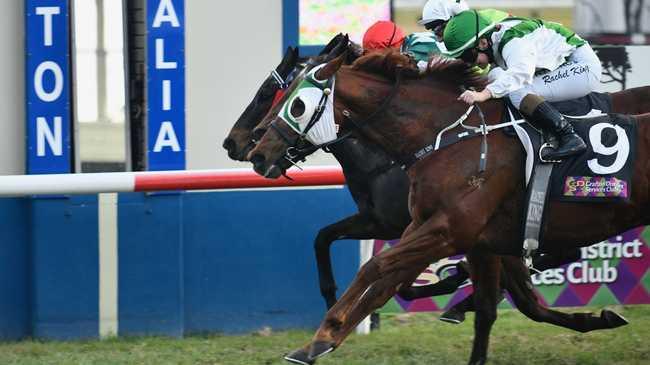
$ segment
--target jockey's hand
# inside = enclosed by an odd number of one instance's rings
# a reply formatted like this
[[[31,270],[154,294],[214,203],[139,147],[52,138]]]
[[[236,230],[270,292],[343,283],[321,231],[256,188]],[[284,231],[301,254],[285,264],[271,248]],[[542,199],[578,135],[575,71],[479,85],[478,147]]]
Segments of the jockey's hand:
[[[492,96],[491,92],[487,89],[482,90],[484,91],[479,92],[468,90],[462,93],[457,99],[463,101],[466,103],[471,105],[471,104],[483,102],[489,100]]]

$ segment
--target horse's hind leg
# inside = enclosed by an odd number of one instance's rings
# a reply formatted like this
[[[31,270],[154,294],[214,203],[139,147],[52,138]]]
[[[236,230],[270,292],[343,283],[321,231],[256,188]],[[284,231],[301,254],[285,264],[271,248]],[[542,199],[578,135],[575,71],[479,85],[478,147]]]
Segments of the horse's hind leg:
[[[469,273],[460,267],[460,263],[457,266],[457,273],[447,277],[434,284],[419,286],[402,286],[398,293],[401,298],[409,301],[417,299],[443,295],[454,293],[462,283],[468,279]]]
[[[549,254],[534,256],[533,260],[533,264],[536,270],[543,271],[548,269],[557,267],[576,261],[580,258],[580,250],[576,248]],[[440,320],[450,323],[456,324],[461,323],[464,319],[466,312],[474,311],[474,294],[471,294],[450,308],[440,316]],[[506,276],[507,274],[501,276]]]
[[[508,275],[501,275],[505,278],[504,283],[514,302],[518,310],[531,319],[538,322],[544,322],[571,329],[580,332],[588,332],[594,330],[615,328],[629,323],[623,317],[609,310],[603,310],[599,317],[590,312],[582,313],[573,313],[569,314],[549,309],[539,304],[537,296],[533,290],[533,286],[530,280],[528,270],[518,257],[502,257],[503,266]]]
[[[474,365],[485,364],[487,360],[487,353],[491,328],[497,317],[497,308],[498,298],[500,294],[499,278],[500,270],[500,259],[496,256],[475,248],[467,255],[471,268],[471,272],[474,291],[474,300],[476,313],[474,325],[475,335],[469,364]]]
[[[328,309],[332,307],[336,302],[336,293],[337,289],[335,279],[333,273],[330,252],[330,247],[333,241],[343,239],[366,239],[382,237],[390,234],[390,232],[385,232],[377,225],[369,214],[359,213],[325,227],[320,230],[316,238],[314,245],[316,256],[320,288],[321,294],[325,300]],[[399,236],[400,232],[394,233],[395,238]]]
[[[548,269],[560,267],[560,266],[574,262],[580,259],[581,255],[581,252],[579,248],[572,248],[570,249],[564,250],[548,254],[537,255],[533,257],[533,264],[534,268],[540,271],[544,271]]]

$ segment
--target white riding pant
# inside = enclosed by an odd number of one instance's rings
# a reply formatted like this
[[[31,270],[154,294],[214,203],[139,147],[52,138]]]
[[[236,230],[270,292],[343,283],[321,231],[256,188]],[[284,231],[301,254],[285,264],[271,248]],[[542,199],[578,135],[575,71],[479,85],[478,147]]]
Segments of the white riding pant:
[[[540,96],[547,101],[553,102],[573,99],[584,96],[594,91],[599,87],[602,71],[602,66],[599,59],[591,47],[587,44],[576,49],[568,58],[568,61],[555,70],[539,74],[534,77],[532,84],[527,85],[520,89],[508,94],[508,96],[515,107],[519,109],[522,99],[529,94],[534,94]]]

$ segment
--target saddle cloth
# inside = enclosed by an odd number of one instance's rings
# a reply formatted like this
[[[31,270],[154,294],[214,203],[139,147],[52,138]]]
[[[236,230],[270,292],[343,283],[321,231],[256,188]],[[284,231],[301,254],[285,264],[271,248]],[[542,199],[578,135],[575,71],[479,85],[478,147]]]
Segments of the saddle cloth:
[[[636,122],[634,118],[618,114],[604,114],[600,116],[582,119],[572,118],[567,118],[575,130],[585,141],[587,149],[584,153],[574,156],[554,165],[550,186],[550,198],[554,200],[578,202],[592,202],[618,200],[626,200],[630,197],[634,159],[636,155]],[[527,154],[527,169],[541,162],[539,158],[539,149],[542,144],[542,134],[528,123],[515,128]],[[530,179],[531,171],[526,171],[526,183]]]
[[[598,114],[603,109],[585,113],[586,108],[601,105],[598,100],[599,96],[590,95],[588,105],[584,102],[570,101],[565,104],[573,106],[575,111],[588,115],[583,117],[567,117],[577,133],[584,139],[588,149],[582,154],[574,156],[554,165],[550,185],[550,198],[554,200],[578,202],[599,202],[617,200],[625,201],[630,197],[633,166],[636,155],[636,121],[633,117],[617,114]],[[539,150],[543,142],[541,133],[526,122],[525,124],[513,126],[527,154],[526,169],[526,183],[528,184],[534,165],[540,163]],[[517,114],[513,107],[509,105],[512,115]],[[605,110],[611,109],[611,104],[603,106]]]

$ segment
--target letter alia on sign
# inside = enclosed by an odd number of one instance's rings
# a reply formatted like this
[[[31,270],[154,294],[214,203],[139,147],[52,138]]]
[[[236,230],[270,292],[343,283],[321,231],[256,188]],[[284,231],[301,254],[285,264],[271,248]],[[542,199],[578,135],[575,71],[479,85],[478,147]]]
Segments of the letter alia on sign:
[[[32,174],[71,172],[70,137],[70,89],[68,83],[69,77],[69,0],[25,0],[26,20],[26,50],[27,124],[26,128],[27,134],[27,173]]]
[[[184,0],[147,0],[147,48],[148,81],[147,85],[148,101],[148,139],[148,170],[172,170],[185,169],[185,124],[184,23]]]

